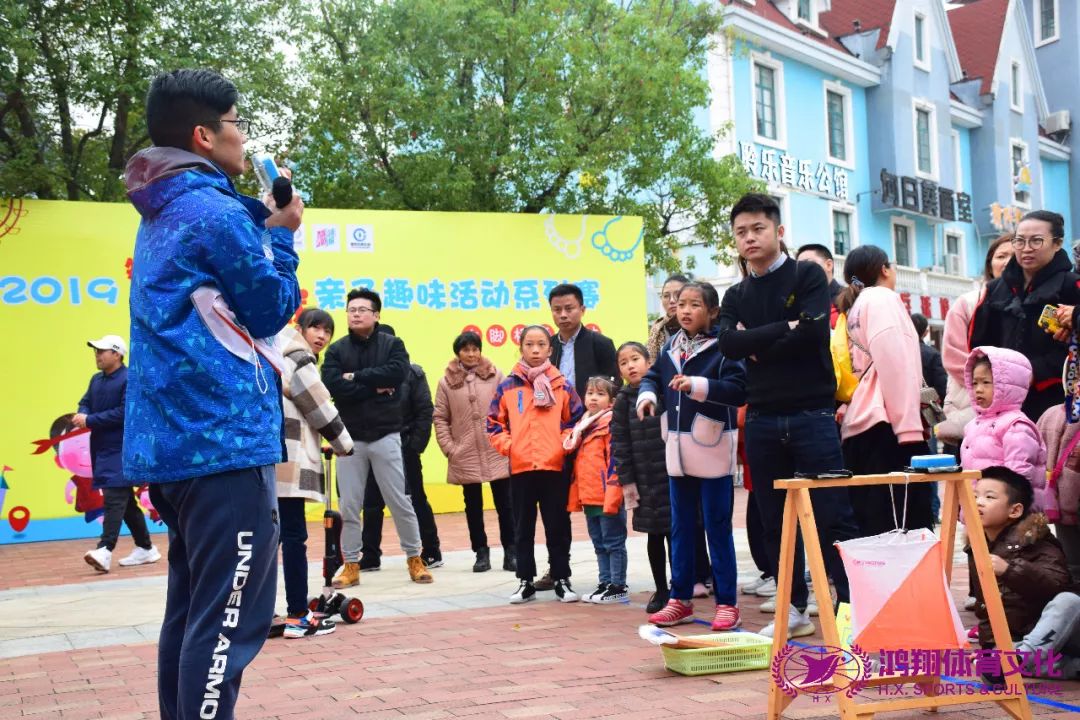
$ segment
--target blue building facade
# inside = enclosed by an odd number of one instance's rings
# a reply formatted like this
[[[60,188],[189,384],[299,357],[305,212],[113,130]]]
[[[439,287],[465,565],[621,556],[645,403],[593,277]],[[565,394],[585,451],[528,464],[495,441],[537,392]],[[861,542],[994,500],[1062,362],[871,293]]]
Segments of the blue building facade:
[[[713,97],[705,120],[711,132],[733,128],[717,142],[716,155],[738,154],[749,174],[764,181],[782,207],[789,247],[818,242],[832,248],[839,260],[836,274],[841,281],[842,258],[853,247],[867,243],[881,246],[898,265],[899,289],[913,312],[923,312],[938,327],[952,299],[975,285],[990,239],[1012,229],[1022,212],[1043,206],[1063,213],[1072,231],[1072,154],[1063,136],[1046,132],[1057,106],[1047,100],[1025,4],[1041,0],[970,0],[947,4],[940,0],[723,0],[727,33],[720,37],[706,67]],[[739,277],[733,267],[717,264],[705,250],[686,247],[685,254],[695,258],[695,273],[723,288]],[[1077,53],[1075,26],[1067,43]]]

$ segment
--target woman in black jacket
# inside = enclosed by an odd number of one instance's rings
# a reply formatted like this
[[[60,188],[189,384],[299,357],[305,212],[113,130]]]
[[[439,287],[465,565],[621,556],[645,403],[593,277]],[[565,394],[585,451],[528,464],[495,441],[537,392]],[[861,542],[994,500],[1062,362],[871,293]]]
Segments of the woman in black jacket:
[[[1061,315],[1066,324],[1076,328],[1075,307],[1080,305],[1080,275],[1074,272],[1068,253],[1063,250],[1064,220],[1060,214],[1040,209],[1025,215],[1017,227],[1013,241],[1015,253],[1000,277],[989,284],[983,300],[975,310],[969,346],[973,348],[982,345],[1002,347],[1018,351],[1030,361],[1033,371],[1032,386],[1022,407],[1025,414],[1035,423],[1048,408],[1063,402],[1062,371],[1067,352],[1066,343],[1038,326],[1037,321],[1046,304],[1068,307]]]
[[[657,612],[667,604],[669,597],[667,574],[668,551],[665,542],[670,546],[671,510],[665,446],[661,431],[662,408],[657,408],[653,415],[638,420],[636,406],[640,384],[650,365],[648,352],[642,344],[628,341],[619,348],[617,357],[620,373],[626,383],[616,398],[611,422],[612,452],[628,509],[633,508],[632,530],[648,534],[648,555],[656,589],[645,610],[650,614]],[[629,498],[636,498],[636,508]]]

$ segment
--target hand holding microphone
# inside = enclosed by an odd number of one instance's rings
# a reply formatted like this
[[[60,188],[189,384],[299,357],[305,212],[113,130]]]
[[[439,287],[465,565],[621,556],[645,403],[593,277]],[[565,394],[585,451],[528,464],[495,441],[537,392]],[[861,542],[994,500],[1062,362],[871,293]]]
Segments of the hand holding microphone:
[[[260,184],[265,192],[264,203],[270,209],[272,214],[265,222],[265,227],[283,226],[295,232],[301,224],[304,205],[298,194],[294,193],[291,181],[291,171],[277,166],[272,156],[260,153],[252,156],[252,164]]]

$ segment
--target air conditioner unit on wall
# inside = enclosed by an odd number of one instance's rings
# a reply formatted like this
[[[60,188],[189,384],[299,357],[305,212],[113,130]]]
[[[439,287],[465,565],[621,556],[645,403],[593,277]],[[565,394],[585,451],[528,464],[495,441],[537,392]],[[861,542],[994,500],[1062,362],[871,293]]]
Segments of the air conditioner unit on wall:
[[[961,257],[955,254],[945,255],[945,264],[946,272],[950,275],[961,275],[962,271],[961,264]]]
[[[1054,134],[1069,131],[1071,126],[1071,119],[1069,110],[1061,110],[1048,115],[1044,123],[1044,128],[1048,134]]]

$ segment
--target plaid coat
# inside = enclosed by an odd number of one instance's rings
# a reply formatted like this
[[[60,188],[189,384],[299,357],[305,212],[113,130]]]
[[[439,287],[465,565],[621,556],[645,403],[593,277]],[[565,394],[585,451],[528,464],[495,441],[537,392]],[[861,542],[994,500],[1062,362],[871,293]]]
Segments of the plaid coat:
[[[320,436],[326,439],[337,453],[347,453],[353,449],[353,441],[341,420],[338,412],[321,380],[315,356],[299,332],[291,325],[281,331],[278,342],[283,348],[282,397],[287,461],[276,466],[278,497],[298,497],[318,502],[325,502],[325,482],[320,445]]]

